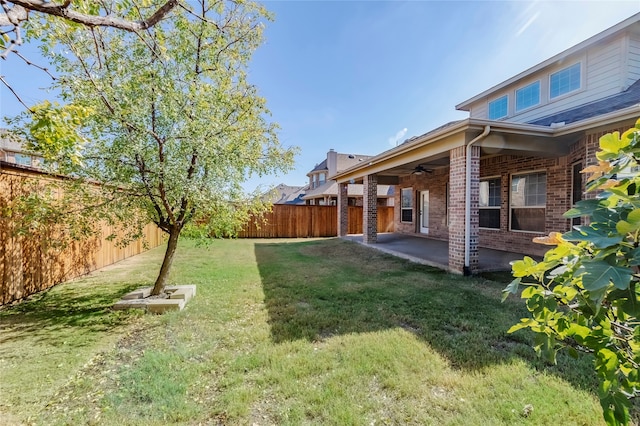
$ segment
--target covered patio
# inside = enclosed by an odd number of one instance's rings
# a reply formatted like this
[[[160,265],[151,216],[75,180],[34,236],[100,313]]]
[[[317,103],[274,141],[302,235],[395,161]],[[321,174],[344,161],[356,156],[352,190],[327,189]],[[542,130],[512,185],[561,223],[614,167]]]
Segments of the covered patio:
[[[409,260],[413,262],[431,266],[449,271],[449,242],[438,240],[421,236],[396,233],[378,233],[376,244],[367,244],[367,246],[389,254]],[[486,248],[479,248],[479,260],[477,272],[511,271],[510,261],[522,259],[525,255],[511,252]],[[362,234],[350,234],[342,238],[359,243],[364,244]],[[539,260],[536,256],[530,256]]]
[[[541,255],[544,250],[531,240],[550,231],[567,231],[571,224],[563,215],[577,198],[572,190],[575,181],[581,190],[581,181],[574,178],[573,169],[581,170],[581,151],[575,148],[584,135],[583,129],[569,126],[557,129],[544,126],[470,118],[448,124],[402,144],[334,176],[340,188],[338,198],[338,236],[347,236],[348,215],[346,210],[349,183],[362,183],[365,201],[363,205],[363,235],[356,238],[367,244],[396,251],[453,272],[467,275],[490,270],[510,270],[509,261],[524,257],[509,251]],[[376,186],[381,184],[396,185],[395,236],[379,238],[377,226]],[[541,175],[541,201],[524,199],[524,176],[534,182]],[[481,180],[488,186],[490,181],[493,185],[491,212],[483,205],[483,224],[480,217]],[[523,181],[516,186],[514,176]],[[483,199],[488,199],[488,190]]]

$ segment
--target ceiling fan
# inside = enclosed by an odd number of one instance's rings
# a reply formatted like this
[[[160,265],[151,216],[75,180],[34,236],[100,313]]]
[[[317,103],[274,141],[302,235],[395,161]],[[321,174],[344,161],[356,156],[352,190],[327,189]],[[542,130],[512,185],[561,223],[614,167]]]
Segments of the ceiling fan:
[[[417,175],[421,175],[425,173],[432,173],[432,170],[428,169],[426,169],[423,165],[419,164],[418,167],[417,165],[412,173],[412,174]]]

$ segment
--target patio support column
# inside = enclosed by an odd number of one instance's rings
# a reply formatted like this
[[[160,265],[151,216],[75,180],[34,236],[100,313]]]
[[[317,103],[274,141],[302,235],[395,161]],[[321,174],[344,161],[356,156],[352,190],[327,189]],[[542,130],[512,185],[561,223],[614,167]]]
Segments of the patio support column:
[[[467,274],[474,273],[478,267],[479,215],[478,211],[479,193],[479,167],[480,147],[474,146],[470,148],[471,153],[470,160],[470,188],[471,192],[470,205],[466,207],[470,209],[469,265],[467,270],[465,263],[465,209],[467,147],[461,146],[450,151],[450,173],[449,180],[450,184],[449,197],[449,267],[452,272]]]
[[[366,244],[372,244],[377,242],[377,175],[366,175],[363,181],[363,242]]]
[[[338,215],[338,236],[341,237],[347,236],[348,232],[348,183],[338,183],[337,207]]]

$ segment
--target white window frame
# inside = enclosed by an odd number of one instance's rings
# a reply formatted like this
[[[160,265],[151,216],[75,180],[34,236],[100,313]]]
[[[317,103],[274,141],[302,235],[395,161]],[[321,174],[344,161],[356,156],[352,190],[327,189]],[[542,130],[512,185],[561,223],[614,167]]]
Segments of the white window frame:
[[[325,182],[326,184],[326,173],[324,172],[320,172],[318,175],[318,186],[323,185]]]
[[[489,181],[494,180],[499,180],[500,200],[498,206],[480,206],[480,201],[478,202],[478,206],[479,210],[501,210],[502,202],[502,177],[498,175],[499,176],[489,176],[480,178],[480,183]],[[500,226],[496,228],[484,227],[480,227],[480,229],[497,230],[501,229],[502,223],[501,216],[500,218]]]
[[[491,120],[500,120],[500,119],[508,117],[509,113],[509,96],[510,95],[506,94],[504,95],[494,99],[488,103],[487,117]],[[506,101],[506,107],[505,114],[501,116],[495,117],[491,117],[491,105],[503,100],[504,98]]]
[[[413,193],[413,189],[411,186],[406,188],[401,188],[401,192],[400,209],[401,212],[400,217],[400,223],[414,223],[413,216],[414,216],[413,211],[414,206]],[[411,211],[411,221],[407,221],[403,220],[403,210],[407,210]],[[404,199],[405,201],[404,193],[409,192],[409,205],[405,207]]]
[[[512,232],[526,233],[541,234],[545,234],[545,230],[538,231],[515,229],[512,228],[513,220],[513,209],[544,209],[545,223],[545,229],[546,227],[546,200],[548,192],[548,179],[545,179],[545,205],[517,206],[513,206],[513,201],[512,186],[514,177],[527,176],[537,174],[544,174],[548,177],[548,171],[543,169],[541,170],[535,170],[511,174],[509,182],[509,215],[508,219],[509,223],[509,231]]]
[[[583,88],[583,72],[582,61],[578,61],[569,66],[563,68],[557,71],[553,72],[549,74],[549,88],[548,92],[550,101],[554,101],[579,91]],[[579,69],[579,84],[578,88],[553,96],[551,92],[552,90],[552,77],[564,71],[566,71],[575,66],[578,65]]]
[[[541,97],[542,93],[542,85],[541,80],[537,80],[530,83],[520,87],[515,90],[514,96],[515,112],[518,113],[525,111],[540,105],[542,101]],[[518,107],[518,92],[522,90],[526,89],[536,84],[538,85],[538,99],[537,103],[529,105],[525,107],[521,108]]]
[[[580,171],[578,179],[577,180],[575,174],[576,168],[582,170],[584,167],[584,162],[581,160],[572,163],[571,166],[571,206],[575,207],[576,202],[579,201],[584,200],[583,193],[583,173]],[[582,217],[578,217],[571,219],[571,226],[577,225],[581,225]],[[576,200],[575,193],[577,187],[581,195],[580,200]]]

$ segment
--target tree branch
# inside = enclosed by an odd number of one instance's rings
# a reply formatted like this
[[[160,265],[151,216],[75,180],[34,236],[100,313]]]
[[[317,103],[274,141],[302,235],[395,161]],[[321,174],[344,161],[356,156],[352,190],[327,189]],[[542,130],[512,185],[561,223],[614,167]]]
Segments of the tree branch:
[[[21,104],[29,111],[33,113],[33,110],[30,109],[15,91],[5,80],[3,76],[0,76],[0,82],[2,82],[12,93]]]
[[[2,0],[2,4],[13,3],[15,6],[9,10],[13,11],[17,6],[27,10],[34,11],[63,18],[71,21],[91,27],[99,26],[110,27],[132,32],[146,29],[152,27],[160,21],[172,11],[176,7],[180,4],[180,0],[169,0],[159,8],[147,19],[136,21],[132,21],[108,15],[107,16],[91,15],[74,11],[70,7],[70,1],[66,1],[62,4],[41,0]],[[16,13],[18,21],[25,21],[27,18],[26,14],[20,14]],[[3,19],[8,19],[8,11],[4,16],[0,15],[0,25],[2,25]],[[16,12],[20,12],[19,8]]]

